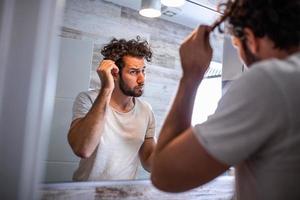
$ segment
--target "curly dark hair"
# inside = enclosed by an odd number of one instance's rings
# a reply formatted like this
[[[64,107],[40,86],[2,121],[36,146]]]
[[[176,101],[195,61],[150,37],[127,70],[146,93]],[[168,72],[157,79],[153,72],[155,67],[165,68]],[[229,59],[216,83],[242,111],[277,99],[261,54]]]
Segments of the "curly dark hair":
[[[150,62],[152,57],[152,51],[149,44],[146,40],[141,39],[141,37],[137,35],[136,39],[127,40],[123,39],[119,39],[114,38],[107,44],[102,48],[101,53],[104,57],[104,59],[109,59],[115,61],[115,62],[119,69],[120,74],[124,65],[123,60],[123,56],[130,55],[128,56],[138,57],[146,59],[146,61]]]
[[[224,15],[216,22],[214,27],[219,27],[219,31],[223,32],[219,25],[224,21],[227,21],[229,25],[228,28],[233,35],[242,39],[244,36],[243,29],[247,27],[251,29],[256,37],[262,37],[266,36],[274,42],[276,48],[283,49],[287,49],[299,46],[300,44],[300,0],[240,0],[230,1],[230,0],[226,3],[220,4],[219,8],[224,8],[223,13]]]

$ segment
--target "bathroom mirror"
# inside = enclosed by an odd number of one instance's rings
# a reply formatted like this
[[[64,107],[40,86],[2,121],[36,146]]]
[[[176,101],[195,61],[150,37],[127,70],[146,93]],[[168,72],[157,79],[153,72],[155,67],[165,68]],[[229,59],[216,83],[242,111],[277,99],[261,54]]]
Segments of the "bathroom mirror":
[[[102,59],[100,49],[114,37],[129,39],[134,38],[138,35],[147,40],[151,45],[153,52],[153,58],[151,63],[147,63],[147,78],[145,84],[145,92],[141,98],[151,104],[156,120],[156,137],[157,137],[174,95],[181,75],[181,69],[178,48],[185,37],[196,27],[200,24],[211,24],[221,15],[217,11],[217,1],[205,0],[187,0],[183,6],[176,8],[161,6],[162,15],[158,18],[147,18],[139,15],[138,11],[141,4],[141,0],[66,0],[64,15],[59,36],[60,40],[60,55],[58,77],[53,117],[49,139],[48,154],[44,162],[46,168],[44,182],[65,182],[72,181],[72,176],[78,165],[80,159],[74,155],[67,141],[67,133],[72,119],[72,106],[75,98],[79,92],[100,87],[100,82],[95,70]],[[212,35],[211,42],[214,50],[213,61],[222,64],[223,46],[223,36],[217,33]],[[149,174],[140,167],[138,174],[138,179],[149,179]]]

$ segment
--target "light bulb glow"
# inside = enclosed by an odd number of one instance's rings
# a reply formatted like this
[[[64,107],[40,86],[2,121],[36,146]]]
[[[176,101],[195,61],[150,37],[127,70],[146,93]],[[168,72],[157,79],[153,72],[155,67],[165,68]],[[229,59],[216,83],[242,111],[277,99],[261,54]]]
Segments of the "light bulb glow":
[[[161,15],[161,12],[158,10],[150,8],[146,8],[148,9],[141,9],[139,12],[140,15],[151,18],[158,17]]]
[[[161,0],[161,3],[166,6],[171,7],[178,7],[182,6],[185,2],[185,0]]]

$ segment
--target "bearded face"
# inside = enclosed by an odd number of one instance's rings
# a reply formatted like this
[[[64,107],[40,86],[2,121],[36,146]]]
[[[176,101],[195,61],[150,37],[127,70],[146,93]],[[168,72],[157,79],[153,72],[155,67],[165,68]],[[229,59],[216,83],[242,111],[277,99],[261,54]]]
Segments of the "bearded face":
[[[119,74],[119,87],[123,94],[127,96],[138,97],[142,95],[144,90],[145,73],[145,69],[144,58],[128,56],[123,56],[123,61],[124,65]]]
[[[120,74],[119,85],[120,88],[124,95],[129,96],[135,97],[139,97],[143,94],[144,88],[144,83],[136,85],[137,86],[131,87],[127,84],[125,82],[122,76],[122,74]]]

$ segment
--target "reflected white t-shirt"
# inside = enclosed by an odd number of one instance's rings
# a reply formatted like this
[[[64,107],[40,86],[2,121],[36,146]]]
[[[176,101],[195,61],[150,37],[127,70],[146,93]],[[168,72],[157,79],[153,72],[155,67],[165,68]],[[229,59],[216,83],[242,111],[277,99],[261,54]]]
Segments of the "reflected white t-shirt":
[[[300,199],[300,191],[299,187],[300,183],[300,53],[297,53],[284,60],[273,59],[260,62],[254,65],[244,74],[240,78],[233,82],[228,90],[221,99],[215,113],[209,117],[207,121],[194,127],[194,132],[199,141],[209,153],[218,160],[222,162],[236,167],[236,199],[248,200],[259,199],[263,200]]]
[[[101,139],[99,145],[90,157],[86,159],[81,159],[78,169],[74,173],[73,180],[82,181],[113,180],[132,179],[136,178],[138,168],[140,164],[139,155],[139,150],[145,139],[146,138],[153,138],[155,135],[155,117],[149,104],[135,97],[135,104],[132,110],[126,113],[118,112],[108,105],[106,114],[104,127]],[[100,90],[93,90],[86,92],[81,92],[77,97],[74,103],[73,110],[73,120],[84,117],[90,109]]]

